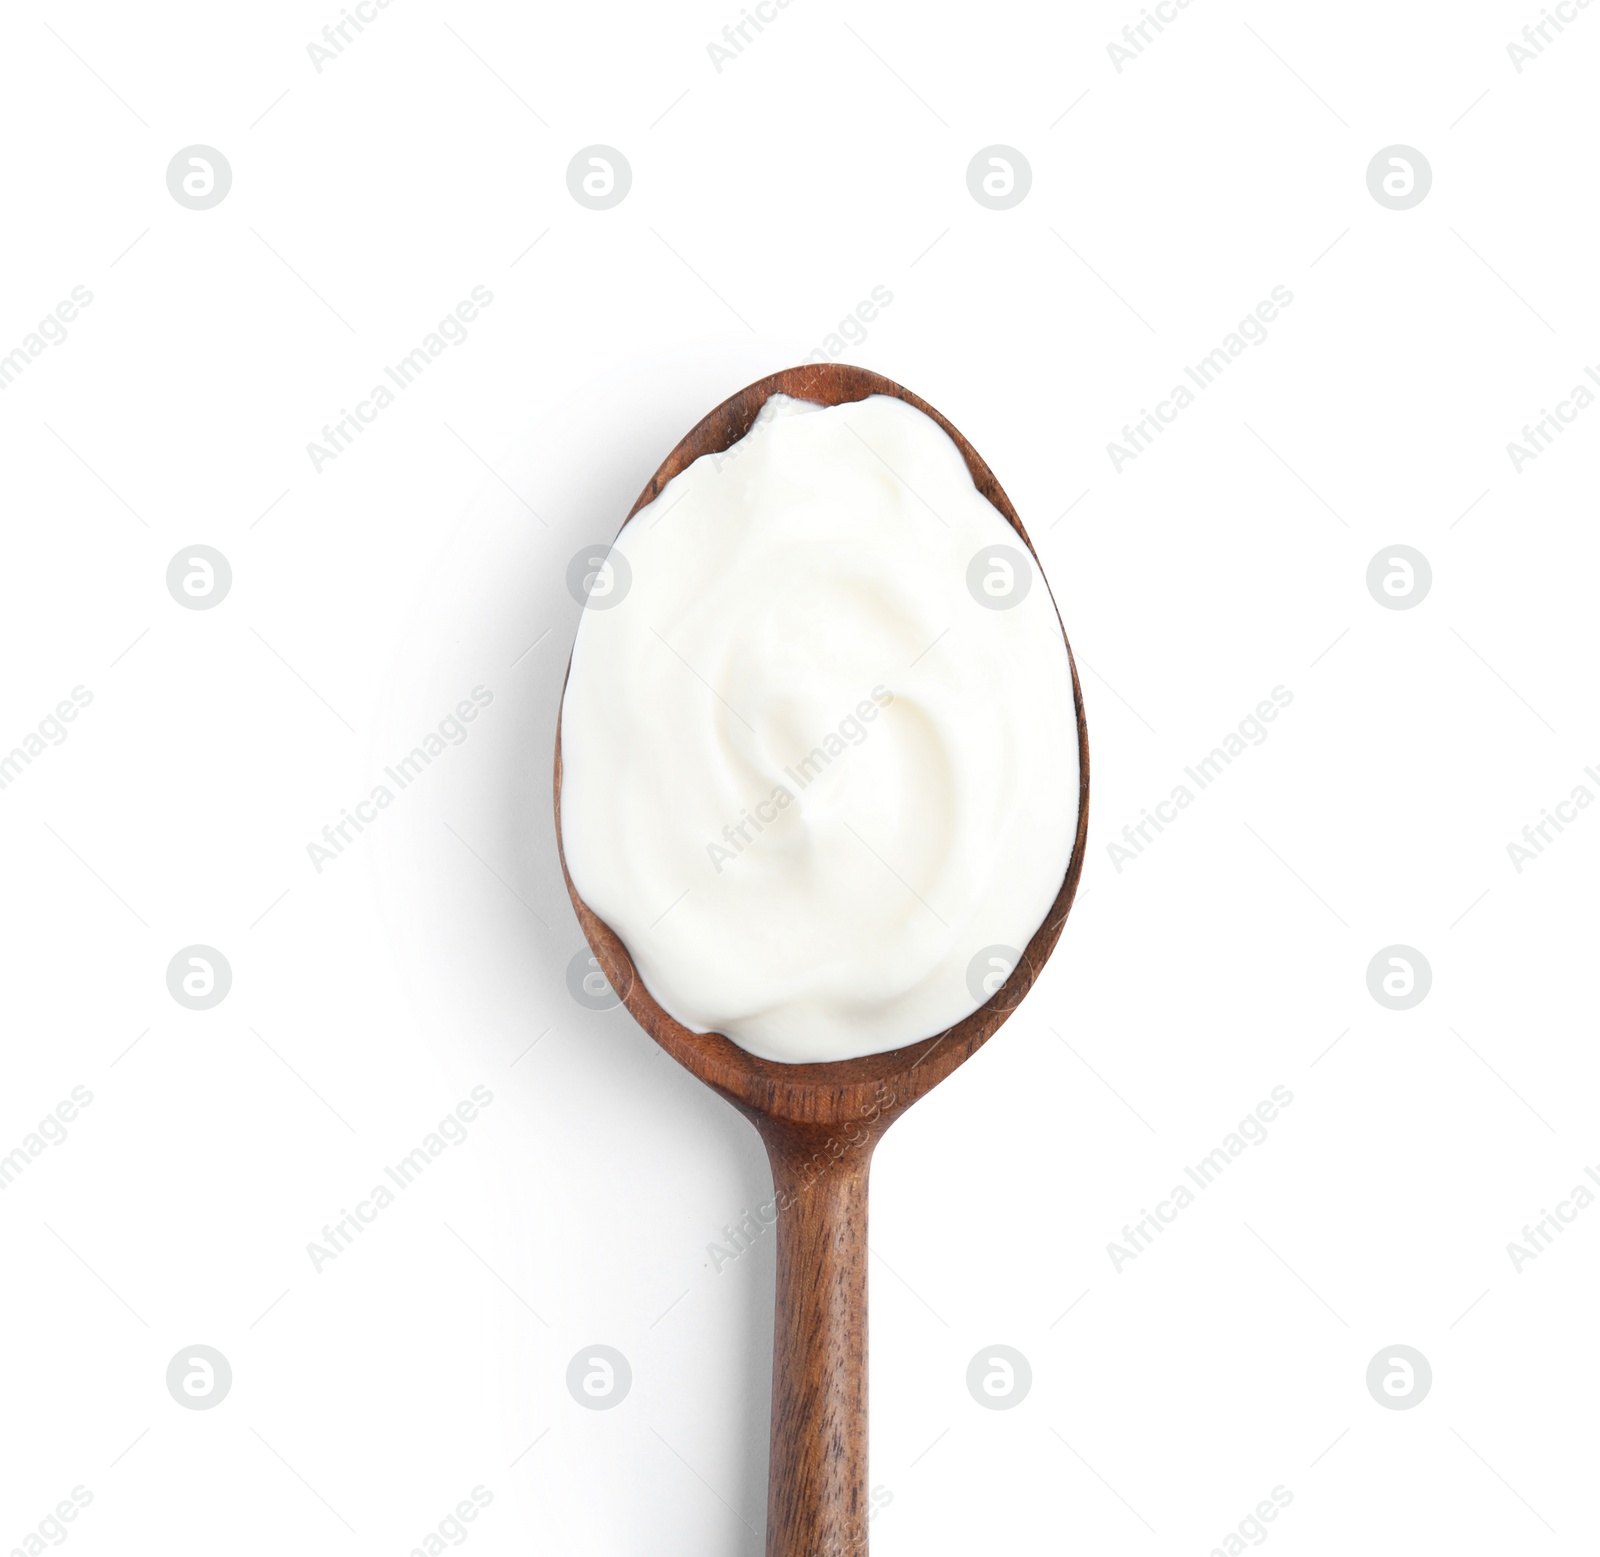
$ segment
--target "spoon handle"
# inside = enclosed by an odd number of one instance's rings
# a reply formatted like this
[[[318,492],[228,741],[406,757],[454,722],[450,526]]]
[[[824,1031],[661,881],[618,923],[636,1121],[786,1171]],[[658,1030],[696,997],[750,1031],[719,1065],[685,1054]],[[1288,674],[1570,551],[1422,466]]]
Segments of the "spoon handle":
[[[873,1136],[859,1133],[852,1145],[824,1128],[799,1127],[765,1117],[760,1123],[773,1173],[778,1205],[776,1304],[766,1557],[863,1557],[867,1550],[868,1470],[867,1349],[867,1189]]]

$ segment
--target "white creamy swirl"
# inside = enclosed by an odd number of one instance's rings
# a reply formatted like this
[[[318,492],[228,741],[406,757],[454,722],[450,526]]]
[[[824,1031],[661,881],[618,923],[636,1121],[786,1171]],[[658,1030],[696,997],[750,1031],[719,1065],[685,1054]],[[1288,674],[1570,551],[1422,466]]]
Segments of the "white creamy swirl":
[[[698,460],[625,525],[613,548],[612,596],[595,596],[577,632],[563,710],[561,830],[568,867],[580,896],[623,939],[650,993],[685,1026],[723,1033],[757,1055],[789,1062],[835,1060],[883,1051],[941,1032],[987,998],[972,960],[987,948],[1024,948],[1057,895],[1075,840],[1078,804],[1077,738],[1068,655],[1051,597],[1015,532],[975,488],[958,448],[929,417],[891,396],[827,408],[775,395],[734,449]]]

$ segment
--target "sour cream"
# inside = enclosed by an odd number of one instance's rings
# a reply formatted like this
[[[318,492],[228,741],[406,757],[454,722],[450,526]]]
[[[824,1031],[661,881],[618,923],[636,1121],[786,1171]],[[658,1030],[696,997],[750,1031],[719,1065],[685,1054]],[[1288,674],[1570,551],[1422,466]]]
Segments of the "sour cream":
[[[831,1061],[885,1051],[938,1034],[986,1001],[1046,916],[1069,865],[1078,819],[1078,749],[1069,659],[1051,595],[1020,538],[975,487],[958,448],[932,419],[886,395],[830,408],[775,395],[737,446],[696,461],[626,524],[596,578],[576,637],[563,709],[561,826],[566,862],[579,895],[623,939],[650,994],[684,1026],[722,1033],[756,1055],[785,1062]]]

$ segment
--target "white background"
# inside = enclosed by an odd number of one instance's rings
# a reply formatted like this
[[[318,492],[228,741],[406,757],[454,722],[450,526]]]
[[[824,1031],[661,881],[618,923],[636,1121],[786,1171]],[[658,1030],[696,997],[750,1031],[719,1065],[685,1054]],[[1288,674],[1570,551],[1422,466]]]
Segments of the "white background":
[[[715,1271],[706,1246],[771,1189],[755,1133],[613,1011],[580,1009],[565,984],[580,938],[557,873],[548,793],[556,695],[579,613],[563,578],[578,547],[609,537],[672,442],[727,393],[814,350],[877,285],[894,298],[846,354],[930,399],[983,451],[1030,527],[1080,659],[1094,756],[1090,853],[1078,905],[1043,980],[998,1038],[887,1135],[873,1172],[871,1385],[875,1552],[1207,1553],[1278,1486],[1294,1499],[1264,1531],[1280,1552],[1591,1550],[1599,1209],[1516,1272],[1505,1247],[1596,1165],[1591,810],[1517,872],[1505,848],[1600,763],[1592,684],[1597,408],[1518,473],[1505,446],[1599,365],[1592,179],[1600,8],[1584,10],[1519,74],[1506,54],[1535,5],[1292,8],[1197,0],[1118,72],[1106,49],[1140,8],[791,4],[719,72],[706,51],[738,6],[446,7],[396,0],[318,72],[307,53],[336,6],[11,7],[0,18],[6,225],[0,353],[81,285],[94,302],[1,393],[0,749],[19,743],[78,685],[94,700],[0,795],[5,964],[0,1154],[80,1085],[94,1102],[0,1194],[0,1548],[19,1547],[75,1485],[94,1499],[64,1531],[79,1552],[407,1553],[478,1486],[493,1496],[466,1536],[478,1552],[758,1554],[764,1517],[773,1240]],[[1279,1084],[1294,1094],[1268,1136],[1120,1273],[1106,1247]],[[1156,444],[1117,473],[1106,446],[1279,285],[1295,301]],[[306,848],[477,685],[494,696],[469,733],[319,874]],[[468,334],[319,474],[306,447],[478,285],[494,294]],[[1277,685],[1294,695],[1269,735],[1120,871],[1106,848]],[[479,1084],[494,1101],[419,1182],[320,1272],[306,1247]],[[964,1387],[969,1358],[1002,1343],[1031,1360],[1032,1391],[1011,1411],[982,1411]],[[580,1410],[564,1384],[569,1359],[598,1342],[629,1358],[633,1388],[615,1410]],[[234,1383],[215,1410],[180,1410],[164,1384],[169,1358],[198,1343],[227,1356]],[[1415,1410],[1382,1410],[1364,1384],[1369,1358],[1398,1343],[1428,1357],[1434,1384]],[[1369,559],[1400,542],[1430,559],[1433,588],[1414,610],[1384,610],[1364,584]],[[164,585],[169,558],[198,543],[227,556],[234,582],[214,610],[182,610]],[[167,963],[193,942],[221,949],[234,975],[222,1004],[191,1012],[167,994]],[[1020,206],[992,212],[967,193],[967,163],[996,142],[1024,153],[1034,181]],[[594,142],[625,153],[633,189],[602,213],[568,195],[567,163]],[[1432,992],[1401,1013],[1367,993],[1367,963],[1394,942],[1427,956]],[[1396,142],[1426,155],[1432,192],[1402,212],[1368,194],[1367,163]],[[198,142],[232,165],[227,199],[195,212],[167,193],[168,161]]]

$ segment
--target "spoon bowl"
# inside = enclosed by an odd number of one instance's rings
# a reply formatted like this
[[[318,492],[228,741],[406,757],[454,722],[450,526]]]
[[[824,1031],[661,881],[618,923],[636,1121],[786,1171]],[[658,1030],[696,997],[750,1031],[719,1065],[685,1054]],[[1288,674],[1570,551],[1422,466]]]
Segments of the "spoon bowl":
[[[559,712],[554,767],[556,829],[564,879],[581,927],[599,966],[634,1018],[672,1057],[751,1119],[766,1144],[774,1178],[778,1260],[766,1557],[855,1557],[867,1549],[866,1250],[868,1169],[873,1148],[896,1117],[977,1051],[1017,1008],[1055,947],[1076,893],[1085,855],[1089,793],[1089,755],[1081,689],[1074,662],[1071,666],[1079,761],[1078,826],[1070,859],[1054,903],[1006,980],[982,1006],[940,1034],[891,1051],[826,1063],[785,1063],[757,1057],[720,1034],[694,1032],[671,1017],[649,993],[620,937],[581,899],[568,872],[561,837],[562,766]],[[831,363],[790,368],[750,385],[716,407],[673,449],[636,501],[628,518],[656,499],[670,480],[703,455],[723,453],[746,435],[766,400],[776,393],[829,406],[885,395],[900,399],[930,417],[957,444],[978,490],[1010,524],[1037,564],[1037,555],[1018,515],[982,457],[941,414],[905,388],[863,368]]]

